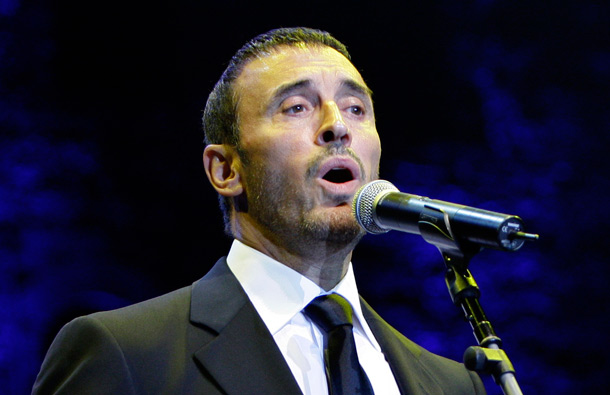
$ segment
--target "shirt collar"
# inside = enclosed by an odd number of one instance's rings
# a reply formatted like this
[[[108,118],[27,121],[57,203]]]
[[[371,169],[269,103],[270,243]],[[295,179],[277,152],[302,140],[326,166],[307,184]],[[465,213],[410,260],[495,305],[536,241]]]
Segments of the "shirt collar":
[[[336,293],[347,299],[351,305],[355,315],[354,327],[362,331],[372,344],[379,349],[378,345],[363,316],[361,305],[351,262],[349,264],[347,272],[343,279],[331,290],[327,292],[312,281],[290,268],[262,253],[238,241],[234,240],[227,258],[227,264],[242,286],[257,311],[273,336],[317,296],[330,293]]]

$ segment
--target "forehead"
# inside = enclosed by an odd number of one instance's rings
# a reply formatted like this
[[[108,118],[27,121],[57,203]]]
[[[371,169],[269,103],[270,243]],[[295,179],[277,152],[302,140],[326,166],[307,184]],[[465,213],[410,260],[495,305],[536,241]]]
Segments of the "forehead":
[[[359,72],[347,58],[333,48],[317,45],[298,45],[293,46],[283,45],[272,49],[269,54],[260,56],[252,60],[244,67],[235,84],[235,92],[240,99],[254,96],[258,100],[262,100],[270,95],[278,87],[298,80],[310,80],[316,84],[323,84],[329,87],[336,86],[345,81],[353,81],[362,86],[366,86]]]

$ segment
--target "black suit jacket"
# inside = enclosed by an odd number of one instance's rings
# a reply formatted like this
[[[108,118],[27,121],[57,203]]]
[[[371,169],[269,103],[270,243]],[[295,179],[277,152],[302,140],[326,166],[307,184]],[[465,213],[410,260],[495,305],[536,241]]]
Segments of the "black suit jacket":
[[[62,328],[48,351],[33,389],[33,393],[100,394],[301,394],[299,388],[271,335],[223,258],[203,278],[192,285],[154,299],[120,309],[77,318]],[[430,353],[404,337],[379,317],[366,302],[361,301],[365,318],[384,352],[403,394],[483,394],[484,389],[479,377],[465,369],[463,365]]]

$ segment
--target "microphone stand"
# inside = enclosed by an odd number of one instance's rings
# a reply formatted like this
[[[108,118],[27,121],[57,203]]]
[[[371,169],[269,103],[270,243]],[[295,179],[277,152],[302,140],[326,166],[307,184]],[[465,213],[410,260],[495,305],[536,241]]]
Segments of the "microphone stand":
[[[454,304],[463,310],[466,319],[470,324],[480,346],[469,347],[464,354],[464,364],[470,370],[486,374],[492,374],[495,382],[500,385],[505,395],[523,395],[516,379],[514,368],[508,357],[502,348],[502,341],[495,333],[479,302],[480,291],[468,267],[471,258],[483,248],[478,244],[470,242],[458,241],[453,235],[449,216],[436,208],[426,207],[425,211],[420,218],[419,225],[420,233],[428,243],[435,245],[441,253],[446,267],[445,281]],[[531,239],[532,235],[520,233],[513,238],[526,238]]]

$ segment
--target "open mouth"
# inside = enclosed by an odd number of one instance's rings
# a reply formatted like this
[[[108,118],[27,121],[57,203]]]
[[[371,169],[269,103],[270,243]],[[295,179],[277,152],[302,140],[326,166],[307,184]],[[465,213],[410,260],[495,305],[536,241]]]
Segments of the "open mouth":
[[[333,168],[326,173],[322,178],[327,181],[334,183],[343,183],[351,181],[354,179],[352,172],[346,168]]]
[[[317,173],[316,177],[322,188],[327,196],[340,196],[344,198],[354,194],[360,183],[358,182],[362,177],[362,172],[359,165],[355,159],[345,156],[335,156],[324,160],[317,169]]]

